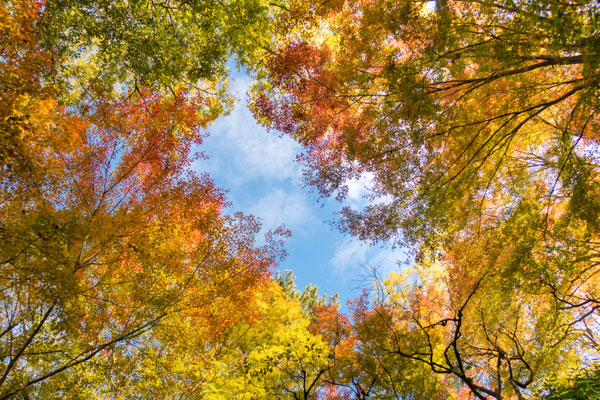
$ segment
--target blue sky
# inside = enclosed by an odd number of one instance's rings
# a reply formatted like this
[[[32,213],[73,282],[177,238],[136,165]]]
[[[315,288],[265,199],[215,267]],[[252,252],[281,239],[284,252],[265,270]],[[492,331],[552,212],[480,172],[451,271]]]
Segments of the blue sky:
[[[262,220],[264,232],[284,223],[293,233],[286,246],[289,255],[280,268],[294,270],[297,288],[302,289],[309,283],[319,286],[319,292],[331,295],[339,293],[341,302],[360,294],[359,286],[364,285],[365,265],[381,264],[383,272],[388,272],[397,269],[396,261],[405,257],[400,249],[371,247],[336,231],[329,222],[335,219],[335,212],[345,204],[357,208],[364,204],[363,196],[369,179],[365,176],[359,181],[349,182],[349,196],[343,205],[333,199],[317,202],[315,195],[301,185],[302,166],[295,161],[296,154],[300,152],[300,146],[288,137],[281,137],[274,131],[269,132],[257,125],[246,105],[246,92],[251,80],[246,74],[240,73],[235,75],[232,86],[240,100],[229,116],[220,119],[208,129],[210,135],[205,140],[201,148],[210,159],[197,161],[194,166],[196,170],[210,173],[218,186],[228,191],[228,198],[233,204],[231,211],[241,211],[255,215]]]

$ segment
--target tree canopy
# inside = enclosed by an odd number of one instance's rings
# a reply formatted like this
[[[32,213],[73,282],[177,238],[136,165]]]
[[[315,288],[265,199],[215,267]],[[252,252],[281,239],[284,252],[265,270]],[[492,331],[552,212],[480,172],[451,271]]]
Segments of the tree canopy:
[[[0,4],[0,399],[65,398],[172,398],[329,400],[594,398],[597,394],[600,306],[600,120],[600,7],[596,1],[438,0],[357,0],[268,2],[263,0],[165,1],[10,0]],[[365,209],[343,208],[337,227],[365,242],[409,246],[413,251],[412,264],[372,283],[375,289],[341,307],[337,296],[322,296],[314,285],[298,292],[291,271],[271,275],[285,255],[284,240],[290,234],[283,226],[257,240],[262,225],[254,216],[224,210],[231,205],[209,175],[191,167],[201,154],[207,127],[231,108],[233,100],[227,85],[229,67],[246,68],[255,78],[249,101],[258,121],[300,142],[306,183],[322,196],[346,197],[350,179],[372,177]]]
[[[599,8],[595,2],[557,1],[379,1],[292,2],[289,9],[294,22],[280,26],[274,46],[263,62],[259,81],[254,86],[253,109],[260,122],[291,136],[304,146],[305,182],[323,196],[345,197],[349,180],[362,176],[372,176],[368,205],[362,211],[347,207],[340,214],[339,228],[365,241],[410,246],[414,249],[416,271],[438,271],[403,274],[378,300],[393,343],[385,346],[388,352],[425,363],[436,373],[457,379],[458,385],[477,398],[529,397],[552,367],[547,361],[576,364],[597,351],[598,296],[599,190],[600,165],[598,155]],[[570,348],[580,353],[569,362]]]
[[[0,398],[104,398],[109,393],[115,394],[116,385],[141,352],[150,363],[163,363],[185,370],[199,365],[183,359],[163,361],[165,351],[173,359],[179,349],[173,335],[185,333],[190,342],[187,357],[194,357],[229,325],[253,317],[254,307],[240,308],[239,304],[251,304],[255,293],[283,253],[275,232],[265,246],[254,245],[260,224],[250,216],[223,214],[227,199],[206,174],[194,173],[189,167],[204,136],[203,129],[222,112],[220,94],[202,90],[195,84],[218,85],[223,78],[209,69],[225,63],[223,55],[207,52],[207,71],[191,73],[192,55],[187,54],[187,77],[194,85],[184,85],[176,71],[183,66],[163,65],[148,58],[155,50],[140,42],[131,50],[134,27],[147,22],[149,30],[169,29],[174,38],[195,25],[169,22],[170,9],[147,3],[65,3],[17,1],[0,5],[1,68],[2,164],[0,215],[1,320],[0,351],[3,367],[0,377]],[[161,398],[169,386],[161,387],[139,374],[126,385],[130,397],[142,392]],[[144,13],[151,6],[166,13],[160,17]],[[106,7],[106,15],[94,13],[95,7]],[[199,11],[189,14],[200,19]],[[130,12],[141,20],[130,19]]]
[[[342,227],[362,238],[375,241],[396,238],[418,243],[466,228],[476,232],[504,219],[529,190],[550,215],[567,198],[570,212],[594,229],[593,214],[597,207],[579,190],[594,188],[597,122],[594,112],[597,106],[598,31],[597,4],[585,2],[442,1],[438,2],[402,1],[299,3],[292,11],[303,23],[286,25],[264,65],[265,80],[255,86],[254,108],[259,120],[292,136],[306,146],[303,158],[309,169],[305,178],[323,194],[344,193],[346,180],[366,171],[374,174],[373,194],[389,200],[369,207],[360,215],[347,209]],[[498,203],[512,205],[506,210],[498,210]],[[531,182],[544,187],[532,188]]]

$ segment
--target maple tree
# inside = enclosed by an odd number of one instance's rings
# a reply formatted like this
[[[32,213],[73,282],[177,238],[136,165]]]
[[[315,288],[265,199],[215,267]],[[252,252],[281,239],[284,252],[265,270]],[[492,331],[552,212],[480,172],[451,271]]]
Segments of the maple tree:
[[[515,284],[504,271],[493,270],[476,276],[467,264],[472,254],[447,257],[445,261],[419,264],[416,270],[404,272],[413,275],[412,281],[404,276],[393,276],[388,279],[389,297],[382,305],[381,318],[385,320],[392,340],[387,344],[387,351],[428,365],[434,373],[447,376],[448,384],[455,387],[455,396],[467,391],[479,399],[492,398],[528,398],[534,393],[540,391],[544,380],[557,380],[565,378],[564,374],[570,367],[579,365],[586,354],[591,355],[596,352],[582,343],[583,333],[572,328],[570,311],[554,300],[552,293],[535,291],[521,283]],[[499,262],[502,254],[482,255],[485,263]]]
[[[253,243],[261,225],[253,218],[239,214],[224,216],[225,197],[206,174],[195,174],[189,167],[195,158],[192,147],[202,143],[203,129],[223,111],[218,94],[204,93],[196,86],[179,85],[173,75],[169,91],[155,78],[163,73],[159,64],[146,78],[129,91],[126,73],[136,74],[139,68],[122,59],[114,65],[103,64],[90,55],[74,59],[69,52],[83,51],[80,44],[68,51],[51,46],[55,33],[70,46],[82,38],[64,25],[54,29],[58,17],[53,3],[18,1],[0,4],[0,37],[2,41],[0,69],[2,172],[0,179],[0,231],[1,309],[0,354],[3,365],[0,375],[0,398],[99,397],[115,392],[138,353],[164,355],[173,346],[166,369],[185,366],[186,358],[174,359],[181,345],[175,340],[179,334],[196,341],[188,346],[190,359],[232,323],[251,317],[254,291],[268,276],[269,270],[283,254],[279,237],[284,231],[274,232],[262,248]],[[161,385],[146,376],[137,376],[138,385],[124,385],[122,390],[145,391],[159,398],[178,382],[174,372]],[[75,64],[87,71],[102,70],[104,75],[92,77],[69,70]],[[91,49],[96,56],[117,62],[100,47]],[[60,9],[69,12],[86,4],[72,2]],[[83,90],[74,90],[71,80],[76,80]],[[90,35],[88,45],[99,43]],[[74,22],[64,17],[60,23]]]
[[[332,400],[353,399],[365,400],[370,399],[440,399],[448,396],[448,392],[441,384],[441,380],[430,372],[426,366],[409,359],[400,357],[388,351],[386,346],[389,342],[389,330],[385,319],[381,318],[381,309],[375,309],[369,305],[366,292],[361,297],[349,302],[350,314],[342,314],[335,308],[322,306],[315,310],[316,316],[313,326],[330,345],[332,362],[323,379],[325,385],[323,398]]]
[[[476,230],[502,217],[497,208],[530,186],[523,183],[527,179],[543,186],[537,189],[550,213],[560,208],[564,195],[573,200],[572,213],[592,225],[597,205],[587,198],[595,189],[595,147],[597,143],[596,98],[598,57],[592,33],[597,31],[597,5],[584,3],[485,1],[438,2],[437,11],[420,1],[382,2],[343,1],[327,3],[303,3],[290,12],[304,23],[285,26],[263,69],[265,79],[255,86],[254,110],[260,121],[298,139],[307,149],[302,158],[308,166],[307,181],[325,195],[344,190],[347,179],[368,171],[374,174],[373,195],[386,196],[389,201],[367,207],[361,215],[347,209],[342,227],[364,239],[376,241],[396,238],[399,227],[408,241],[421,241],[474,224]]]
[[[302,293],[295,289],[294,278],[290,271],[276,275],[276,280],[283,289],[287,299],[297,301],[309,323],[304,334],[319,338],[326,347],[320,349],[321,364],[309,363],[310,357],[295,359],[296,367],[287,370],[287,378],[296,383],[296,391],[271,392],[282,398],[288,393],[292,399],[328,399],[332,400],[353,399],[397,399],[401,398],[430,399],[446,398],[450,393],[444,388],[440,379],[430,373],[429,368],[414,360],[403,358],[387,350],[389,328],[380,316],[381,309],[376,310],[370,306],[367,294],[348,302],[350,313],[341,313],[335,297],[318,296],[316,288],[310,284]],[[295,342],[302,343],[302,339]]]
[[[246,359],[249,377],[252,384],[265,392],[265,398],[288,398],[296,400],[314,400],[323,383],[322,378],[330,365],[328,344],[324,340],[309,329],[310,319],[304,314],[300,303],[284,297],[277,300],[277,307],[285,307],[285,317],[289,319],[287,323],[283,320],[280,328],[265,326],[261,331],[266,334]]]
[[[180,343],[185,349],[181,352],[166,351],[162,357],[184,365],[183,373],[175,375],[173,369],[165,370],[159,366],[158,370],[164,372],[159,386],[164,389],[163,382],[172,378],[177,385],[171,385],[164,395],[179,393],[184,397],[192,392],[180,389],[193,382],[195,395],[200,398],[207,397],[214,399],[314,399],[323,385],[323,374],[330,364],[330,349],[322,337],[310,328],[314,317],[308,302],[299,301],[298,297],[314,299],[315,292],[310,288],[299,293],[293,286],[293,277],[288,270],[284,275],[277,275],[277,279],[254,289],[255,311],[251,319],[241,320],[227,326],[222,334],[212,340],[209,345],[201,349],[189,347],[190,340],[206,340],[203,334],[194,334],[176,339],[173,343]],[[138,359],[128,376],[149,375],[152,379],[157,369],[153,363],[150,368]],[[147,359],[151,360],[155,355],[149,355]]]
[[[102,375],[90,373],[88,382],[75,387],[88,398],[130,398],[142,392],[145,397],[165,398],[258,399],[268,399],[278,395],[284,398],[293,392],[293,379],[286,377],[284,368],[297,361],[300,353],[302,360],[325,358],[327,353],[318,337],[310,334],[307,329],[308,321],[297,302],[286,298],[281,288],[271,280],[260,285],[247,288],[251,292],[253,309],[251,318],[230,319],[218,335],[211,334],[206,326],[198,324],[184,313],[158,326],[136,346],[131,347],[134,351],[106,357],[107,367],[101,369]],[[309,349],[304,348],[304,344],[314,345]],[[219,317],[219,312],[210,318]],[[293,351],[299,345],[298,353]]]
[[[598,356],[600,204],[598,154],[598,6],[595,2],[343,0],[329,2],[237,0],[212,2],[162,1],[15,0],[0,4],[0,360],[0,398],[165,398],[266,399],[527,398],[593,391],[593,374],[567,372]],[[206,127],[232,105],[226,82],[229,61],[252,68],[259,79],[254,88],[253,109],[258,120],[293,137],[305,146],[306,181],[324,195],[345,196],[348,179],[372,175],[371,202],[364,210],[344,209],[339,227],[365,240],[411,244],[415,249],[415,266],[378,283],[380,297],[370,306],[365,296],[350,304],[350,314],[340,312],[336,298],[319,297],[315,286],[297,292],[290,272],[271,279],[269,272],[283,255],[284,228],[271,233],[262,247],[254,243],[261,226],[252,216],[223,214],[227,199],[207,175],[190,170]]]
[[[260,122],[291,136],[304,145],[305,181],[323,195],[344,198],[349,180],[371,175],[370,204],[358,211],[347,206],[342,212],[339,227],[363,240],[412,246],[418,265],[436,264],[447,281],[409,291],[407,304],[384,304],[391,314],[399,313],[407,319],[389,333],[408,335],[426,347],[417,359],[443,374],[454,376],[475,397],[528,396],[547,371],[542,358],[570,357],[568,348],[576,348],[581,354],[595,354],[598,314],[599,194],[598,131],[598,6],[595,2],[557,1],[381,1],[293,2],[290,6],[290,22],[280,24],[276,42],[266,59],[254,89],[253,109]],[[439,342],[425,343],[431,329]],[[519,365],[521,376],[510,370],[511,362]],[[460,359],[468,359],[470,370],[462,369]],[[412,352],[395,349],[410,359]],[[521,353],[533,341],[538,346]],[[538,338],[555,338],[553,344]],[[475,309],[487,310],[478,316]]]

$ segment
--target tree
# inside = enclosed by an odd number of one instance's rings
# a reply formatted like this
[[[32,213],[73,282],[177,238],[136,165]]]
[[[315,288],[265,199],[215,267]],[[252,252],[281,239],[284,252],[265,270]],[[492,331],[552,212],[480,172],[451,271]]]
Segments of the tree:
[[[542,281],[538,280],[540,265],[530,258],[527,229],[522,226],[523,219],[505,221],[504,231],[496,231],[494,237],[459,238],[454,245],[445,247],[443,256],[433,255],[421,258],[414,266],[392,274],[383,282],[376,283],[380,289],[374,306],[357,303],[352,326],[361,349],[354,356],[378,361],[380,372],[371,367],[360,367],[361,375],[375,374],[379,385],[388,378],[382,395],[374,386],[374,398],[383,398],[390,393],[413,393],[426,398],[456,396],[460,398],[496,399],[509,398],[527,399],[542,391],[546,382],[561,382],[569,379],[569,370],[597,358],[597,320],[588,309],[584,315],[580,307],[569,305]],[[446,391],[434,391],[440,385]],[[400,370],[398,375],[388,372]],[[596,293],[590,287],[588,293]],[[413,378],[407,377],[409,370]]]
[[[579,365],[583,350],[577,346],[577,334],[566,333],[569,317],[553,300],[550,294],[525,293],[518,289],[501,273],[492,272],[478,277],[456,275],[468,274],[467,269],[453,263],[453,265],[421,265],[414,282],[409,285],[396,277],[387,282],[391,290],[389,299],[383,307],[379,317],[384,319],[393,340],[388,344],[387,351],[426,364],[434,373],[447,376],[447,384],[454,389],[456,394],[467,391],[479,399],[529,398],[534,391],[539,389],[543,380],[560,378],[570,366]]]
[[[540,397],[546,400],[550,400],[571,399],[575,400],[584,399],[589,399],[594,400],[600,398],[600,379],[598,379],[599,370],[597,365],[593,365],[587,369],[580,369],[574,372],[573,374],[567,382],[560,382],[549,385],[547,391]]]
[[[326,294],[318,295],[318,287],[314,286],[309,283],[302,293],[295,287],[295,277],[292,270],[284,270],[283,272],[277,271],[275,274],[274,279],[282,288],[287,298],[297,300],[301,306],[304,312],[307,316],[314,317],[314,311],[315,307],[327,306],[337,306],[339,304],[338,299],[338,294],[331,296],[327,296]]]
[[[369,242],[391,241],[414,247],[417,262],[440,263],[442,273],[458,280],[450,286],[472,291],[474,281],[490,282],[472,293],[487,299],[490,309],[501,312],[500,304],[521,304],[532,324],[546,312],[560,322],[565,347],[574,346],[583,354],[594,348],[594,326],[598,320],[599,215],[598,102],[598,4],[588,2],[530,1],[396,1],[375,1],[297,2],[289,6],[294,23],[280,26],[279,35],[254,89],[253,111],[261,122],[297,139],[306,149],[300,157],[306,165],[306,181],[322,194],[344,196],[348,179],[367,173],[373,177],[369,204],[362,212],[347,208],[342,212],[339,228]],[[469,293],[446,298],[450,313],[438,319],[456,328],[460,308]],[[489,341],[482,332],[487,356],[504,353],[503,346]],[[468,373],[459,378],[476,396],[492,396],[493,384],[486,393],[467,383]],[[414,296],[435,305],[428,289],[414,291]],[[507,324],[487,315],[479,318],[479,325]],[[449,359],[446,372],[455,376],[456,359]],[[444,330],[433,320],[425,324],[435,330]],[[536,325],[534,336],[547,329]],[[519,312],[511,317],[521,320],[526,316]]]
[[[0,5],[1,53],[0,74],[2,165],[0,180],[0,320],[1,398],[102,397],[116,388],[101,378],[118,378],[139,351],[145,354],[168,352],[167,345],[182,330],[195,339],[192,354],[220,335],[229,324],[252,317],[253,288],[260,286],[282,253],[277,231],[264,247],[253,245],[260,226],[253,218],[239,214],[224,216],[225,197],[207,175],[191,172],[192,147],[201,144],[204,129],[219,113],[211,96],[176,84],[168,92],[156,84],[154,89],[138,84],[133,92],[112,89],[119,75],[98,77],[83,84],[85,91],[75,94],[59,80],[73,75],[64,75],[69,59],[44,42],[51,34],[45,20],[52,7],[38,2],[19,1]],[[137,375],[122,391],[148,381]],[[148,394],[164,398],[157,386],[147,385]]]
[[[331,345],[333,362],[324,379],[328,386],[329,391],[323,398],[332,400],[351,399],[363,400],[372,399],[384,400],[401,399],[441,399],[448,398],[449,393],[438,376],[432,375],[427,366],[414,360],[400,357],[392,352],[388,351],[390,341],[388,321],[381,316],[384,309],[370,306],[367,294],[363,293],[361,297],[347,303],[350,310],[349,315],[344,315],[334,310],[323,307],[319,312],[315,325]]]
[[[232,58],[240,65],[252,66],[270,39],[269,20],[279,10],[263,0],[240,0],[207,2],[189,1],[143,1],[127,2],[76,0],[50,0],[45,5],[42,26],[44,32],[43,45],[66,61],[61,67],[60,76],[72,89],[85,90],[90,82],[103,81],[133,91],[138,86],[168,88],[175,89],[180,86],[196,87],[205,93],[211,93],[214,101],[224,95],[227,73],[226,63]]]
[[[380,240],[394,235],[400,226],[409,240],[437,234],[425,231],[428,227],[438,233],[456,222],[483,223],[492,208],[489,201],[500,196],[508,185],[503,178],[514,177],[517,191],[522,178],[545,183],[544,193],[554,203],[566,193],[573,194],[576,179],[587,187],[594,184],[582,176],[593,175],[594,157],[590,152],[597,141],[596,105],[598,55],[591,34],[597,30],[596,5],[548,1],[531,3],[473,1],[473,2],[440,2],[436,12],[421,1],[309,3],[310,11],[296,10],[307,26],[325,28],[324,37],[315,37],[310,29],[286,27],[264,67],[265,81],[258,83],[253,107],[260,121],[293,136],[307,147],[303,157],[312,172],[306,177],[325,196],[343,188],[346,179],[367,171],[375,174],[374,194],[393,196],[392,202],[367,209],[364,218],[357,221],[349,210],[345,227],[368,240]],[[484,221],[471,221],[459,214],[459,205]],[[383,217],[378,225],[361,221],[378,212]]]
[[[364,400],[369,399],[439,399],[447,397],[448,393],[442,388],[439,378],[430,374],[428,368],[414,360],[404,359],[387,350],[389,328],[378,312],[370,307],[366,292],[358,299],[348,302],[349,314],[340,312],[335,296],[326,301],[326,295],[319,296],[315,287],[309,284],[303,292],[296,291],[293,274],[289,270],[277,275],[275,279],[283,289],[287,299],[298,301],[310,323],[308,332],[322,340],[327,346],[327,362],[317,368],[307,369],[304,360],[297,363],[298,374],[296,380],[303,387],[309,387],[313,390],[304,392],[304,397],[333,400],[350,399]]]
[[[496,223],[517,208],[520,196],[533,196],[542,204],[540,214],[557,217],[565,215],[584,221],[593,235],[598,207],[591,199],[596,191],[597,161],[594,149],[597,144],[597,54],[593,32],[597,32],[597,6],[586,3],[486,1],[460,2],[439,2],[437,11],[420,1],[384,2],[303,3],[290,12],[305,23],[285,26],[263,69],[265,80],[255,86],[254,110],[260,121],[296,138],[307,150],[301,157],[309,167],[305,178],[325,196],[340,190],[342,196],[347,179],[366,172],[374,174],[373,195],[385,197],[386,201],[368,206],[361,214],[346,208],[341,227],[366,240],[404,239],[410,243],[428,243],[466,229],[472,234]],[[310,28],[321,29],[326,34],[317,37]],[[547,217],[535,224],[549,224]]]
[[[271,281],[255,294],[259,306],[254,318],[250,321],[245,321],[229,326],[225,333],[209,351],[214,354],[210,363],[202,369],[205,376],[200,394],[215,399],[274,399],[313,400],[323,384],[322,377],[330,362],[330,352],[327,344],[321,337],[310,329],[311,320],[297,297],[291,297],[287,291],[275,281]],[[292,274],[286,273],[286,277],[293,280]]]
[[[60,140],[56,146],[43,146],[38,159],[29,160],[35,167],[33,173],[5,182],[2,210],[3,331],[2,352],[6,364],[1,381],[6,397],[86,361],[108,347],[115,351],[114,345],[135,342],[135,338],[175,313],[196,319],[198,324],[215,325],[247,300],[246,289],[263,278],[277,257],[275,247],[254,248],[253,241],[259,227],[254,221],[238,216],[229,218],[221,215],[224,198],[207,176],[196,176],[183,168],[191,160],[185,155],[198,130],[197,106],[187,104],[184,94],[169,100],[149,94],[137,101],[121,100],[94,104],[94,112],[76,133],[75,146],[67,149]],[[52,128],[54,140],[73,131],[62,132]]]

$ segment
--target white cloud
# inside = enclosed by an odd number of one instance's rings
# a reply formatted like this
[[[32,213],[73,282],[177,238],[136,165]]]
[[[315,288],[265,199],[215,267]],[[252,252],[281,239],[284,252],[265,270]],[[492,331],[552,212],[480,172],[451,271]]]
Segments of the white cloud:
[[[346,200],[350,207],[354,209],[358,209],[362,207],[367,201],[363,198],[369,191],[373,184],[374,176],[371,172],[366,172],[361,175],[359,179],[352,179],[345,181],[348,188],[348,194]]]
[[[279,188],[271,190],[254,205],[250,210],[252,214],[260,218],[263,222],[263,228],[266,230],[273,229],[283,224],[295,232],[302,232],[321,223],[313,214],[311,209],[307,204],[305,197],[298,193],[289,193]]]
[[[346,274],[348,272],[353,271],[365,265],[367,258],[367,253],[369,250],[369,246],[362,242],[355,240],[346,240],[336,246],[333,256],[330,260],[330,263],[333,267],[335,271],[342,275]]]
[[[208,151],[211,160],[207,163],[210,172],[222,175],[231,185],[239,185],[256,179],[297,180],[301,174],[301,168],[294,160],[301,147],[292,139],[288,137],[279,137],[276,132],[267,132],[265,128],[257,125],[247,106],[245,96],[249,83],[248,79],[236,79],[233,85],[241,99],[228,117],[217,120],[215,124],[209,128],[210,136],[206,141],[211,147]]]
[[[371,260],[372,264],[378,267],[378,270],[382,278],[386,278],[392,271],[397,271],[402,267],[397,263],[406,261],[409,257],[407,253],[404,249],[396,248],[380,248]]]
[[[348,193],[346,198],[343,203],[354,210],[360,210],[368,204],[373,205],[389,203],[393,203],[394,197],[391,195],[378,195],[377,197],[366,199],[365,196],[374,194],[372,192],[375,182],[375,175],[370,172],[366,172],[361,175],[359,179],[350,179],[345,182],[348,188]]]
[[[398,248],[380,247],[372,247],[365,243],[352,239],[339,243],[336,247],[333,255],[329,262],[338,275],[342,277],[356,277],[360,275],[368,274],[371,267],[376,267],[381,278],[385,278],[393,271],[397,271],[400,267],[397,261],[405,261],[408,257],[406,251]],[[368,281],[371,277],[365,277]]]

